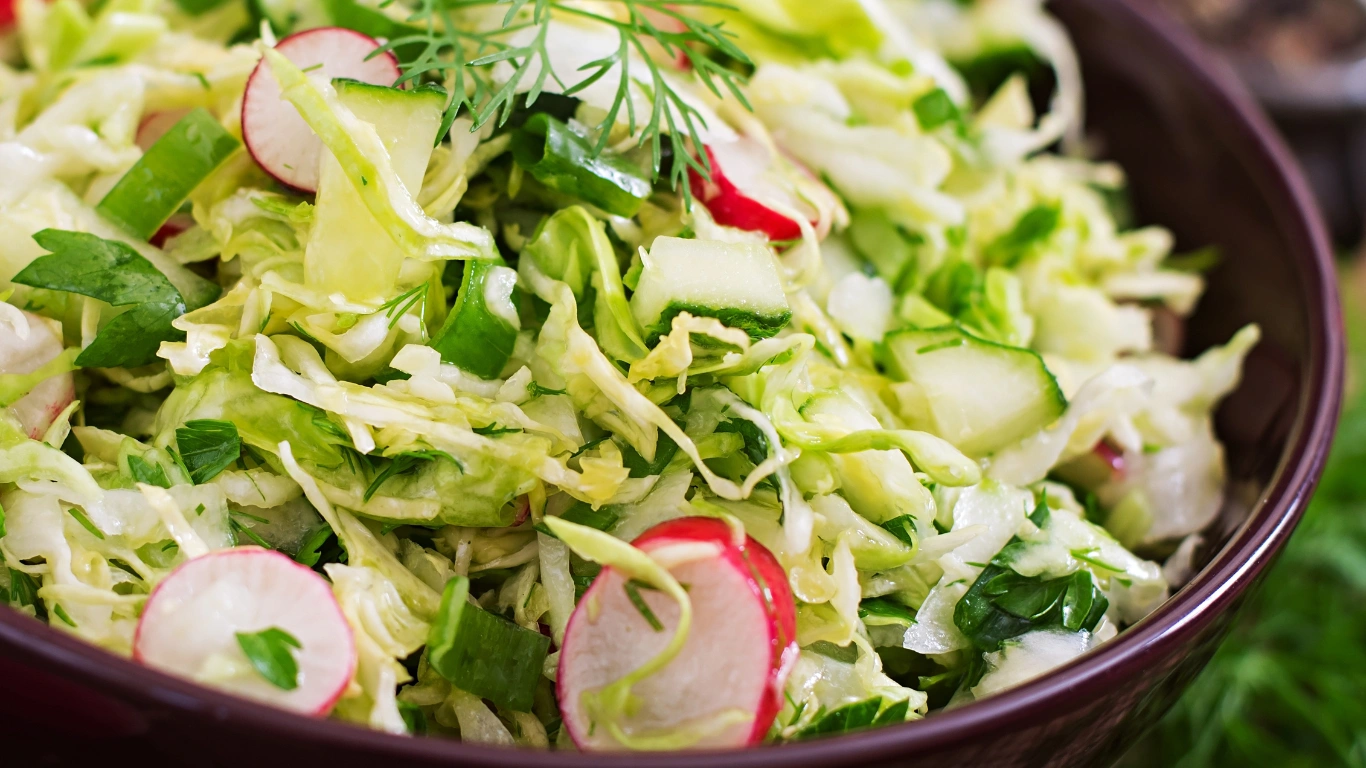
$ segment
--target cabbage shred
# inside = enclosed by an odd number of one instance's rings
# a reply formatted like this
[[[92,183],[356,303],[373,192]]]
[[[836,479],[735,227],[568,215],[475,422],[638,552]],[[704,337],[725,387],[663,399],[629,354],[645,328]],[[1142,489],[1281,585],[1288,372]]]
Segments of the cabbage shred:
[[[21,309],[60,323],[70,352],[43,375],[79,368],[77,402],[34,440],[8,408],[39,383],[28,373],[0,373],[0,602],[124,656],[150,590],[177,565],[200,553],[246,545],[273,547],[326,575],[357,638],[357,677],[331,716],[398,733],[418,731],[489,743],[568,746],[553,696],[553,653],[531,699],[471,695],[440,675],[423,652],[447,585],[458,578],[481,609],[561,642],[569,615],[599,568],[556,534],[568,532],[600,549],[683,515],[723,516],[777,556],[797,599],[799,653],[770,739],[784,741],[908,720],[1012,686],[1094,648],[1159,605],[1173,589],[1158,561],[1211,523],[1223,501],[1224,459],[1209,413],[1236,384],[1257,328],[1185,362],[1153,330],[1193,309],[1204,281],[1172,259],[1170,234],[1127,222],[1121,169],[1079,156],[1081,86],[1067,38],[1034,0],[832,0],[685,4],[686,14],[729,38],[622,37],[646,3],[609,2],[587,15],[565,5],[453,3],[451,13],[298,0],[286,19],[262,18],[256,3],[111,1],[92,17],[77,4],[18,1],[22,67],[0,66],[0,327]],[[266,48],[239,40],[330,24],[390,37],[411,78],[467,88],[479,125],[453,108],[418,189],[399,180],[381,138],[342,104],[329,84],[272,55],[284,90],[342,167],[401,264],[393,294],[373,300],[360,273],[354,291],[325,290],[305,270],[316,201],[278,188],[242,149],[205,171],[178,217],[185,228],[155,247],[103,218],[94,206],[143,156],[134,139],[148,117],[204,109],[237,137],[244,83]],[[636,287],[694,254],[744,253],[786,303],[781,330],[755,333],[751,305],[723,268],[694,280],[664,327],[642,327]],[[443,40],[510,40],[466,82],[413,45],[437,31]],[[710,89],[699,72],[723,78],[735,94]],[[533,46],[538,64],[516,59],[513,45]],[[1053,87],[1041,115],[1030,92]],[[496,351],[469,344],[496,332]],[[542,37],[515,41],[518,23]],[[895,339],[947,339],[911,348]],[[587,63],[600,79],[575,84]]]

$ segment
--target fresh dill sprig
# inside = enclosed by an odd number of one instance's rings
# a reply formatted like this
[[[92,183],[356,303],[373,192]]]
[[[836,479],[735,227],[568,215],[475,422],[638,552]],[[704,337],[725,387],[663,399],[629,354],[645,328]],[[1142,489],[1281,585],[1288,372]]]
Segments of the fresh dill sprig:
[[[750,108],[741,88],[746,78],[706,54],[712,49],[743,65],[751,62],[722,24],[705,22],[689,14],[701,9],[731,9],[717,0],[610,0],[592,7],[561,0],[421,0],[409,20],[425,31],[389,41],[386,50],[421,46],[421,53],[403,66],[402,83],[435,76],[447,82],[451,93],[440,136],[445,134],[463,109],[471,116],[475,130],[492,121],[501,126],[513,115],[519,92],[525,91],[525,105],[532,106],[551,82],[564,94],[572,97],[612,74],[617,78],[614,100],[598,129],[595,155],[603,152],[624,110],[628,132],[638,147],[650,146],[652,174],[658,179],[663,165],[663,145],[666,135],[673,158],[669,174],[671,186],[691,201],[690,171],[710,179],[710,160],[701,149],[705,118],[677,89],[658,64],[659,55],[686,63],[700,82],[719,99],[730,95]],[[616,30],[619,43],[614,51],[583,66],[577,74],[554,71],[547,44],[555,14],[593,21]],[[508,8],[498,29],[481,30],[468,22],[468,14],[500,4]],[[637,115],[631,89],[651,95],[652,107],[647,115]],[[494,84],[491,67],[504,63],[512,69],[502,84]],[[531,30],[524,43],[511,41]]]
[[[425,315],[425,303],[427,294],[429,290],[429,282],[424,282],[387,301],[379,307],[385,311],[389,321],[388,328],[392,329],[409,311],[420,304],[418,312],[419,316]]]

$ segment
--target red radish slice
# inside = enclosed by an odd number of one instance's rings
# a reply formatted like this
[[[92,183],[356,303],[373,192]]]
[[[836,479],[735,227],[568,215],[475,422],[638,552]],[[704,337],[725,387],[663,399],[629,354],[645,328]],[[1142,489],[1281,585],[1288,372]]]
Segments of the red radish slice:
[[[323,144],[293,106],[282,98],[278,83],[263,58],[252,73],[244,93],[242,109],[242,132],[247,149],[260,166],[282,183],[305,192],[317,192]],[[349,78],[376,85],[391,85],[401,76],[396,57],[389,52],[366,59],[380,46],[376,40],[353,30],[339,27],[324,27],[306,30],[286,37],[277,44],[276,50],[302,69],[329,78]]]
[[[27,337],[22,339],[8,323],[0,320],[0,374],[17,374],[32,373],[51,361],[63,352],[64,346],[60,333],[51,322],[27,312],[21,312],[27,323]],[[32,439],[39,439],[62,411],[72,402],[75,396],[73,373],[67,372],[50,377],[38,384],[23,397],[10,405],[10,410],[18,419],[22,428]]]
[[[768,550],[747,536],[739,542],[728,523],[707,517],[675,519],[648,530],[633,543],[665,565],[689,549],[693,555],[669,570],[687,590],[695,615],[687,640],[679,654],[665,667],[632,688],[641,705],[625,725],[628,730],[658,731],[695,724],[730,710],[752,714],[752,718],[707,735],[692,748],[742,747],[762,741],[783,702],[783,687],[796,654],[794,601],[783,570]],[[609,566],[593,581],[569,620],[557,673],[558,696],[564,722],[575,744],[583,750],[623,750],[607,728],[595,727],[582,707],[582,695],[613,683],[662,651],[678,622],[679,606],[663,592],[646,589],[635,590],[665,629],[656,632],[628,595],[625,576]],[[700,560],[695,553],[703,545]]]
[[[1126,463],[1123,453],[1105,441],[1100,441],[1093,450],[1094,455],[1108,468],[1112,475],[1111,480],[1116,481],[1124,479],[1126,471]]]
[[[744,136],[734,141],[714,143],[706,147],[711,167],[711,180],[706,182],[697,172],[690,170],[692,187],[717,223],[745,230],[763,232],[773,241],[795,240],[801,237],[801,230],[797,222],[773,210],[765,203],[777,203],[794,211],[807,211],[807,207],[787,188],[770,178],[774,163],[769,151],[758,141]]]
[[[149,240],[150,244],[158,248],[164,248],[167,241],[189,229],[194,223],[193,217],[188,214],[176,213],[158,229]]]
[[[150,114],[143,117],[136,134],[135,143],[145,152],[159,139],[186,115],[192,110],[186,109],[174,109]]]
[[[289,710],[313,716],[326,715],[351,682],[357,661],[352,631],[325,579],[281,553],[256,547],[242,547],[209,553],[179,566],[153,590],[145,606],[134,637],[134,658],[146,665]],[[300,643],[293,653],[298,665],[297,687],[287,691],[272,684],[254,670],[239,645],[236,633],[256,633],[273,628],[285,631]]]

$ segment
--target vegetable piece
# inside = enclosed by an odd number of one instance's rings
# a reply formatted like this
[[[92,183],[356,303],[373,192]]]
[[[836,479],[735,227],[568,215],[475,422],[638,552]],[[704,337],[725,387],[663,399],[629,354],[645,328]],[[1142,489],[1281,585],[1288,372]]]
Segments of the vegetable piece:
[[[162,341],[184,339],[184,333],[173,328],[171,322],[186,311],[186,304],[180,293],[154,265],[127,244],[80,232],[46,229],[32,235],[36,244],[53,253],[37,258],[12,279],[15,283],[88,296],[115,306],[129,306],[133,308],[116,316],[101,329],[95,339],[76,358],[76,365],[96,367],[135,367],[153,362]]]
[[[241,451],[241,440],[235,425],[227,421],[202,419],[190,421],[175,431],[179,455],[194,484],[202,484],[211,480],[239,459]]]
[[[432,669],[461,689],[511,710],[529,712],[549,647],[550,638],[522,627],[484,610],[469,600],[469,580],[462,575],[447,582],[439,610],[430,630],[427,649],[428,662]]]
[[[970,456],[984,456],[1018,441],[1049,425],[1064,412],[1067,403],[1057,382],[1037,353],[1023,348],[1005,346],[977,338],[956,326],[935,329],[899,331],[889,335],[885,343],[890,370],[903,381],[901,396],[904,413],[914,425],[942,437]]]
[[[357,663],[353,635],[326,579],[280,553],[255,547],[243,547],[209,553],[180,565],[155,588],[145,605],[134,639],[133,657],[141,663],[240,695],[307,715],[325,716],[350,683]],[[295,663],[294,687],[287,686],[289,670],[282,653]]]
[[[327,294],[339,293],[358,301],[387,298],[394,294],[405,253],[365,205],[357,188],[368,183],[367,179],[350,178],[330,151],[323,151],[311,233],[305,250],[305,273],[307,285]],[[403,186],[415,195],[420,189],[439,127],[446,93],[440,87],[430,86],[408,91],[338,78],[332,82],[340,102],[361,120],[373,125]]]
[[[682,312],[716,318],[726,325],[746,331],[754,339],[772,337],[787,324],[791,314],[773,256],[766,247],[753,243],[733,243],[661,237],[655,240],[651,250],[644,260],[644,267],[631,302],[632,313],[645,331],[649,344],[670,331],[673,318]]]
[[[711,179],[706,181],[696,170],[690,169],[692,188],[717,223],[745,230],[763,232],[773,241],[790,241],[802,237],[800,224],[768,206],[775,203],[791,211],[804,211],[806,207],[791,191],[775,181],[773,177],[773,158],[763,144],[751,138],[740,137],[730,142],[714,142],[706,147],[711,169]]]
[[[187,115],[192,111],[188,109],[172,109],[148,114],[140,122],[135,138],[135,143],[145,152],[149,149]]]
[[[161,136],[103,198],[96,208],[100,213],[138,238],[149,239],[182,205],[196,187],[240,146],[238,140],[226,131],[216,119],[203,108],[192,110]]]
[[[62,338],[51,322],[30,313],[4,306],[0,310],[0,409],[7,407],[18,420],[23,430],[30,438],[39,439],[58,416],[68,407],[75,397],[73,372],[78,349],[65,350]]]
[[[786,673],[795,654],[795,608],[785,573],[768,550],[719,519],[690,517],[666,522],[644,533],[633,543],[685,584],[692,609],[692,625],[682,649],[666,666],[636,683],[628,693],[627,716],[619,723],[636,741],[659,748],[724,748],[761,742],[782,703]],[[584,695],[602,690],[658,654],[680,621],[680,606],[660,590],[643,588],[615,565],[603,569],[576,607],[566,632],[557,675],[558,694],[565,726],[580,750],[611,750],[624,748],[608,726],[591,721]],[[649,618],[633,604],[627,585],[632,584],[663,630],[656,631]]]
[[[517,273],[508,267],[485,261],[469,261],[466,265],[458,297],[443,327],[430,345],[441,354],[442,361],[455,365],[464,371],[488,379],[498,378],[512,354],[520,327],[517,306]]]
[[[264,58],[252,72],[243,95],[242,114],[242,134],[248,150],[261,167],[281,182],[304,192],[317,192],[323,143],[293,107],[282,98],[280,87]],[[323,27],[296,33],[278,42],[276,50],[301,68],[319,67],[321,74],[328,78],[349,78],[368,83],[386,85],[397,80],[400,74],[396,58],[390,52],[368,58],[380,45],[373,38],[342,27]]]
[[[512,150],[515,161],[536,179],[550,188],[578,198],[591,205],[613,214],[628,217],[635,215],[652,192],[652,185],[639,168],[623,156],[609,152],[595,153],[593,143],[566,124],[544,113],[536,113],[513,135]]]
[[[268,682],[285,691],[295,690],[298,686],[298,668],[292,649],[301,649],[302,645],[295,637],[275,626],[259,632],[237,632],[235,636],[241,649],[255,668]]]

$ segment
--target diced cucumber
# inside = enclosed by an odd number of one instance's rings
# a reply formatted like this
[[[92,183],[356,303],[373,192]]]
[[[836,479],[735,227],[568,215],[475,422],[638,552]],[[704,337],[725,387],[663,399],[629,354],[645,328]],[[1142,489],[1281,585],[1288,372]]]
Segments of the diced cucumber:
[[[631,304],[632,312],[644,330],[650,344],[670,331],[673,318],[683,311],[693,315],[715,317],[728,326],[743,330],[756,339],[772,337],[788,323],[791,314],[773,256],[766,246],[755,243],[735,243],[661,237],[655,240],[644,264]]]
[[[517,272],[496,262],[476,260],[466,262],[464,275],[457,299],[443,327],[430,345],[441,354],[443,361],[454,365],[469,373],[488,379],[498,378],[513,353],[519,329],[515,290]]]
[[[240,147],[240,142],[225,130],[215,118],[201,107],[191,111],[155,142],[102,199],[96,209],[104,216],[141,240],[148,240],[177,211],[196,187]]]
[[[350,179],[330,152],[324,151],[312,230],[305,254],[306,284],[329,294],[339,292],[355,302],[390,297],[394,293],[404,254],[366,207],[356,188],[369,183],[366,178]],[[432,86],[406,90],[342,79],[332,81],[341,102],[362,120],[373,125],[389,153],[391,163],[404,186],[415,195],[420,188],[440,125],[446,98],[444,90]]]
[[[924,330],[904,330],[889,335],[885,342],[890,373],[913,385],[913,391],[920,396],[911,418],[913,426],[937,434],[971,456],[983,456],[1013,444],[1054,422],[1066,409],[1066,400],[1056,381],[1036,351],[1006,346],[980,339],[955,326]]]
[[[522,627],[483,609],[469,600],[469,580],[462,575],[447,581],[438,613],[431,625],[427,647],[428,662],[433,670],[462,689],[493,702],[503,708],[523,712],[530,711],[551,638]]]

